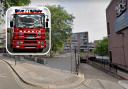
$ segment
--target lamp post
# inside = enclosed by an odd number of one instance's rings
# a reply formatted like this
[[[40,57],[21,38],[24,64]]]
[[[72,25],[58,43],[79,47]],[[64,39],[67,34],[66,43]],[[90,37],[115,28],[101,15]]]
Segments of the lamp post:
[[[71,36],[72,33],[70,31],[70,50],[71,56],[70,54],[71,64],[71,74],[72,72],[72,34]]]
[[[3,2],[3,0],[0,1],[2,4]]]
[[[103,57],[103,47],[101,43],[101,52],[102,60],[102,64],[105,68],[105,63]]]
[[[15,62],[14,60],[16,66],[17,63],[16,62],[16,57],[18,56],[14,56]]]
[[[75,72],[77,72],[77,65],[76,54],[76,46],[74,51],[75,55]]]
[[[78,54],[77,65],[77,74],[78,76],[79,66],[79,52]]]

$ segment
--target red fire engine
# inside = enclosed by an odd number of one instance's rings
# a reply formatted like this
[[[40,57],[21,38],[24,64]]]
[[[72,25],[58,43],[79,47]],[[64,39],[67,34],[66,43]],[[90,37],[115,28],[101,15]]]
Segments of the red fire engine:
[[[13,21],[10,22],[10,27],[14,28],[13,29],[11,32],[11,47],[13,51],[28,50],[32,50],[41,51],[46,48],[46,29],[48,26],[48,16],[45,15],[42,10],[36,10],[38,9],[33,10],[33,9],[31,10],[15,9],[15,14],[13,16]]]

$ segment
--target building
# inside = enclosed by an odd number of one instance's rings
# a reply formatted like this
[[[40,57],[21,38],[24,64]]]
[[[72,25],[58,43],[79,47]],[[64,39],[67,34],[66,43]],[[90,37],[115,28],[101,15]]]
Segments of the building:
[[[96,47],[101,40],[94,40],[93,45],[94,43],[94,48],[96,48]]]
[[[94,52],[93,51],[95,48],[95,44],[90,42],[89,44],[88,42],[88,49],[90,52]]]
[[[5,46],[5,33],[0,33],[0,53],[2,53],[6,51]]]
[[[67,40],[64,44],[64,51],[67,52],[71,52],[71,38],[67,39]]]
[[[78,33],[73,33],[72,36],[72,50],[76,50],[75,49],[78,51],[82,51],[83,52],[88,51],[88,32],[80,32]]]
[[[111,0],[111,2],[107,8],[106,11],[107,24],[107,28],[109,43],[109,47],[110,61],[114,64],[121,68],[128,70],[128,0]]]

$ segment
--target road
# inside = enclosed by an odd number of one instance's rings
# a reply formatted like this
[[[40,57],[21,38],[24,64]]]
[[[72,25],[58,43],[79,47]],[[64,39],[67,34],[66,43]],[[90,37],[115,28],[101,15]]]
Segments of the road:
[[[116,78],[111,76],[112,75],[110,75],[106,73],[91,66],[87,64],[82,64],[81,63],[80,68],[84,74],[86,80],[87,79],[97,79],[110,81],[114,82],[118,83],[117,82],[120,80]]]
[[[18,84],[15,79],[12,73],[6,64],[1,61],[0,62],[0,89],[24,89],[19,85]]]
[[[67,71],[71,72],[71,69],[73,73],[75,70],[75,62],[74,53],[70,54],[72,53],[64,53],[66,54],[59,55],[52,58],[48,58],[46,59],[47,61],[46,65],[44,66],[46,66],[58,69]],[[71,60],[71,58],[72,58],[72,59]]]
[[[74,87],[66,88],[69,89],[125,89],[118,83],[119,79],[113,77],[104,72],[101,71],[87,64],[81,64],[80,67],[80,72],[84,72],[83,73],[85,76],[85,81],[78,86]],[[15,76],[14,78],[10,70],[7,66],[7,65],[2,62],[0,62],[0,89],[24,89],[15,81]],[[59,55],[54,58],[51,59],[51,58],[47,60],[47,64],[43,65],[44,66],[53,68],[63,70],[70,71],[71,69],[71,63],[70,56],[71,56],[68,52],[67,54]],[[29,85],[29,89],[38,89],[36,87],[34,88],[30,88],[30,87]],[[72,59],[72,64],[74,64],[74,59]],[[34,68],[37,69],[42,70],[37,67]],[[48,73],[47,75],[44,76],[49,77]],[[30,68],[32,67],[28,65],[27,69],[29,66]],[[40,74],[43,75],[44,75],[44,73]],[[32,66],[36,66],[35,64]],[[32,70],[34,69],[33,67]],[[73,65],[72,67],[74,67]],[[28,89],[27,87],[26,89]],[[37,74],[37,71],[36,72]],[[57,78],[58,80],[58,77]]]
[[[75,89],[125,89],[117,82],[121,80],[119,79],[118,79],[102,71],[95,68],[90,65],[86,64],[81,64],[80,67],[80,72],[82,72],[83,73],[85,77],[85,81],[87,81],[87,83],[83,84],[86,86],[81,85],[80,87],[76,87]],[[60,55],[55,58],[49,59],[47,60],[47,64],[44,66],[48,66],[50,67],[59,69],[64,70],[70,71],[71,69],[71,54],[69,53],[65,53],[67,54]],[[72,68],[74,71],[75,63],[74,54],[72,54]]]

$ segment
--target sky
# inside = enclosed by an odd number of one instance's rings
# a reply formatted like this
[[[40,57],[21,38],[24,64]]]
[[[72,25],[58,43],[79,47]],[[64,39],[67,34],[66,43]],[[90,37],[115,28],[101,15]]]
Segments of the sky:
[[[106,12],[105,12],[107,7],[109,4],[111,0],[31,0],[31,5],[60,5],[66,9],[68,13],[69,13],[75,16],[74,22],[73,25],[73,30],[72,28],[73,33],[78,32],[83,32],[88,31],[89,33],[89,42],[93,42],[94,40],[98,40],[103,38],[103,37],[107,36],[106,18]]]
[[[60,5],[66,9],[68,13],[69,13],[76,17],[75,18],[73,24],[73,30],[72,28],[73,33],[80,32],[84,32],[88,31],[89,35],[89,42],[93,42],[94,40],[98,40],[103,38],[103,37],[107,36],[106,18],[106,12],[105,12],[107,7],[109,4],[111,0],[31,0],[31,2],[30,6],[34,6],[51,5]]]

